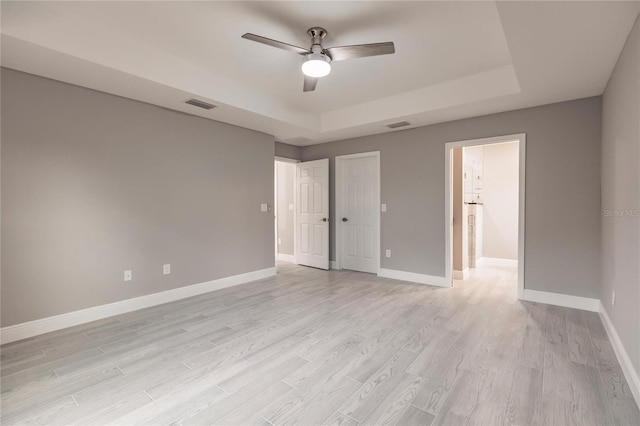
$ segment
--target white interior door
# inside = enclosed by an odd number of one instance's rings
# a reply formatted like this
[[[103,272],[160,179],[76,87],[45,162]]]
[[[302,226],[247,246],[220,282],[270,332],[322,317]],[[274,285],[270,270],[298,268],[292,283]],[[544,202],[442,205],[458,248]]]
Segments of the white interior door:
[[[338,226],[341,226],[340,234],[341,238],[341,268],[372,273],[378,273],[378,240],[379,236],[378,227],[379,214],[378,171],[379,160],[377,156],[368,156],[364,157],[346,158],[340,160],[340,186],[341,208]]]
[[[329,270],[329,159],[323,159],[307,162],[297,163],[296,206],[296,262],[299,264]]]

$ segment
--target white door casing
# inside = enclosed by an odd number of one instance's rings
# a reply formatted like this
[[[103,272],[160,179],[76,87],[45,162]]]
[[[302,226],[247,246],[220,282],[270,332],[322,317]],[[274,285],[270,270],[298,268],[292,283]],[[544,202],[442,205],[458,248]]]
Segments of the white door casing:
[[[519,142],[519,198],[518,221],[518,277],[517,290],[519,299],[523,299],[525,290],[524,274],[525,270],[525,225],[526,155],[526,133],[517,134],[445,143],[445,279],[448,286],[452,286],[453,275],[452,271],[453,251],[452,213],[453,209],[452,190],[452,149],[460,147],[483,145],[510,142]]]
[[[295,247],[296,263],[327,270],[329,269],[329,159],[323,159],[296,164],[296,230],[295,234],[296,242]]]
[[[379,152],[358,154],[336,157],[336,174],[337,206],[336,227],[339,238],[337,242],[337,257],[340,268],[371,273],[378,273],[379,265],[379,221],[380,217],[379,186]]]
[[[274,216],[273,214],[274,220],[274,257],[277,261],[279,251],[278,238],[278,215],[277,217],[278,211],[278,170],[277,161],[274,161],[274,195],[273,210]]]

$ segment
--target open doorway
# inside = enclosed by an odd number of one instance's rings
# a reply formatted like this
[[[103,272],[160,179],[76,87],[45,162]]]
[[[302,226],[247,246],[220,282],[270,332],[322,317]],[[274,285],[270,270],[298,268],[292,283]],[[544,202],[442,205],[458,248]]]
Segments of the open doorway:
[[[274,166],[274,227],[275,257],[276,261],[293,263],[305,266],[328,270],[330,265],[329,258],[329,159],[324,159],[302,162],[276,156]]]
[[[295,186],[296,164],[299,161],[276,157],[274,164],[274,201],[275,261],[281,261],[295,263],[295,237],[294,233],[295,221]]]
[[[474,279],[499,272],[505,275],[520,299],[524,292],[524,262],[525,134],[501,137],[446,143],[447,184],[446,189],[447,246],[446,251],[447,281],[453,285],[453,280]]]

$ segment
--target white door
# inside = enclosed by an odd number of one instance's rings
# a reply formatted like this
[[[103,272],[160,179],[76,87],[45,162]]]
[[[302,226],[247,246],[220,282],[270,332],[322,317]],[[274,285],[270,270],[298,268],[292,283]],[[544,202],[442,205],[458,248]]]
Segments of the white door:
[[[329,270],[329,159],[323,159],[307,162],[297,163],[296,208],[296,262],[299,264]]]
[[[340,217],[335,219],[339,221],[341,241],[341,268],[372,273],[378,273],[378,222],[379,218],[378,169],[379,160],[377,156],[360,157],[340,159]]]

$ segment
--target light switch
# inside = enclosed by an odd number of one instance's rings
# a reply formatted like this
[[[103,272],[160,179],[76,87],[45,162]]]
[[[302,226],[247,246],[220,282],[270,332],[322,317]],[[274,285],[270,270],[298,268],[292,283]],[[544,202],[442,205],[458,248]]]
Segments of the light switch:
[[[264,203],[260,205],[260,211],[263,212],[267,212],[269,211],[269,207],[268,204]]]
[[[294,204],[289,204],[288,207],[289,211],[294,211]]]
[[[382,203],[384,204],[381,204],[381,210],[382,212],[386,212],[387,211],[387,207],[386,203]]]

